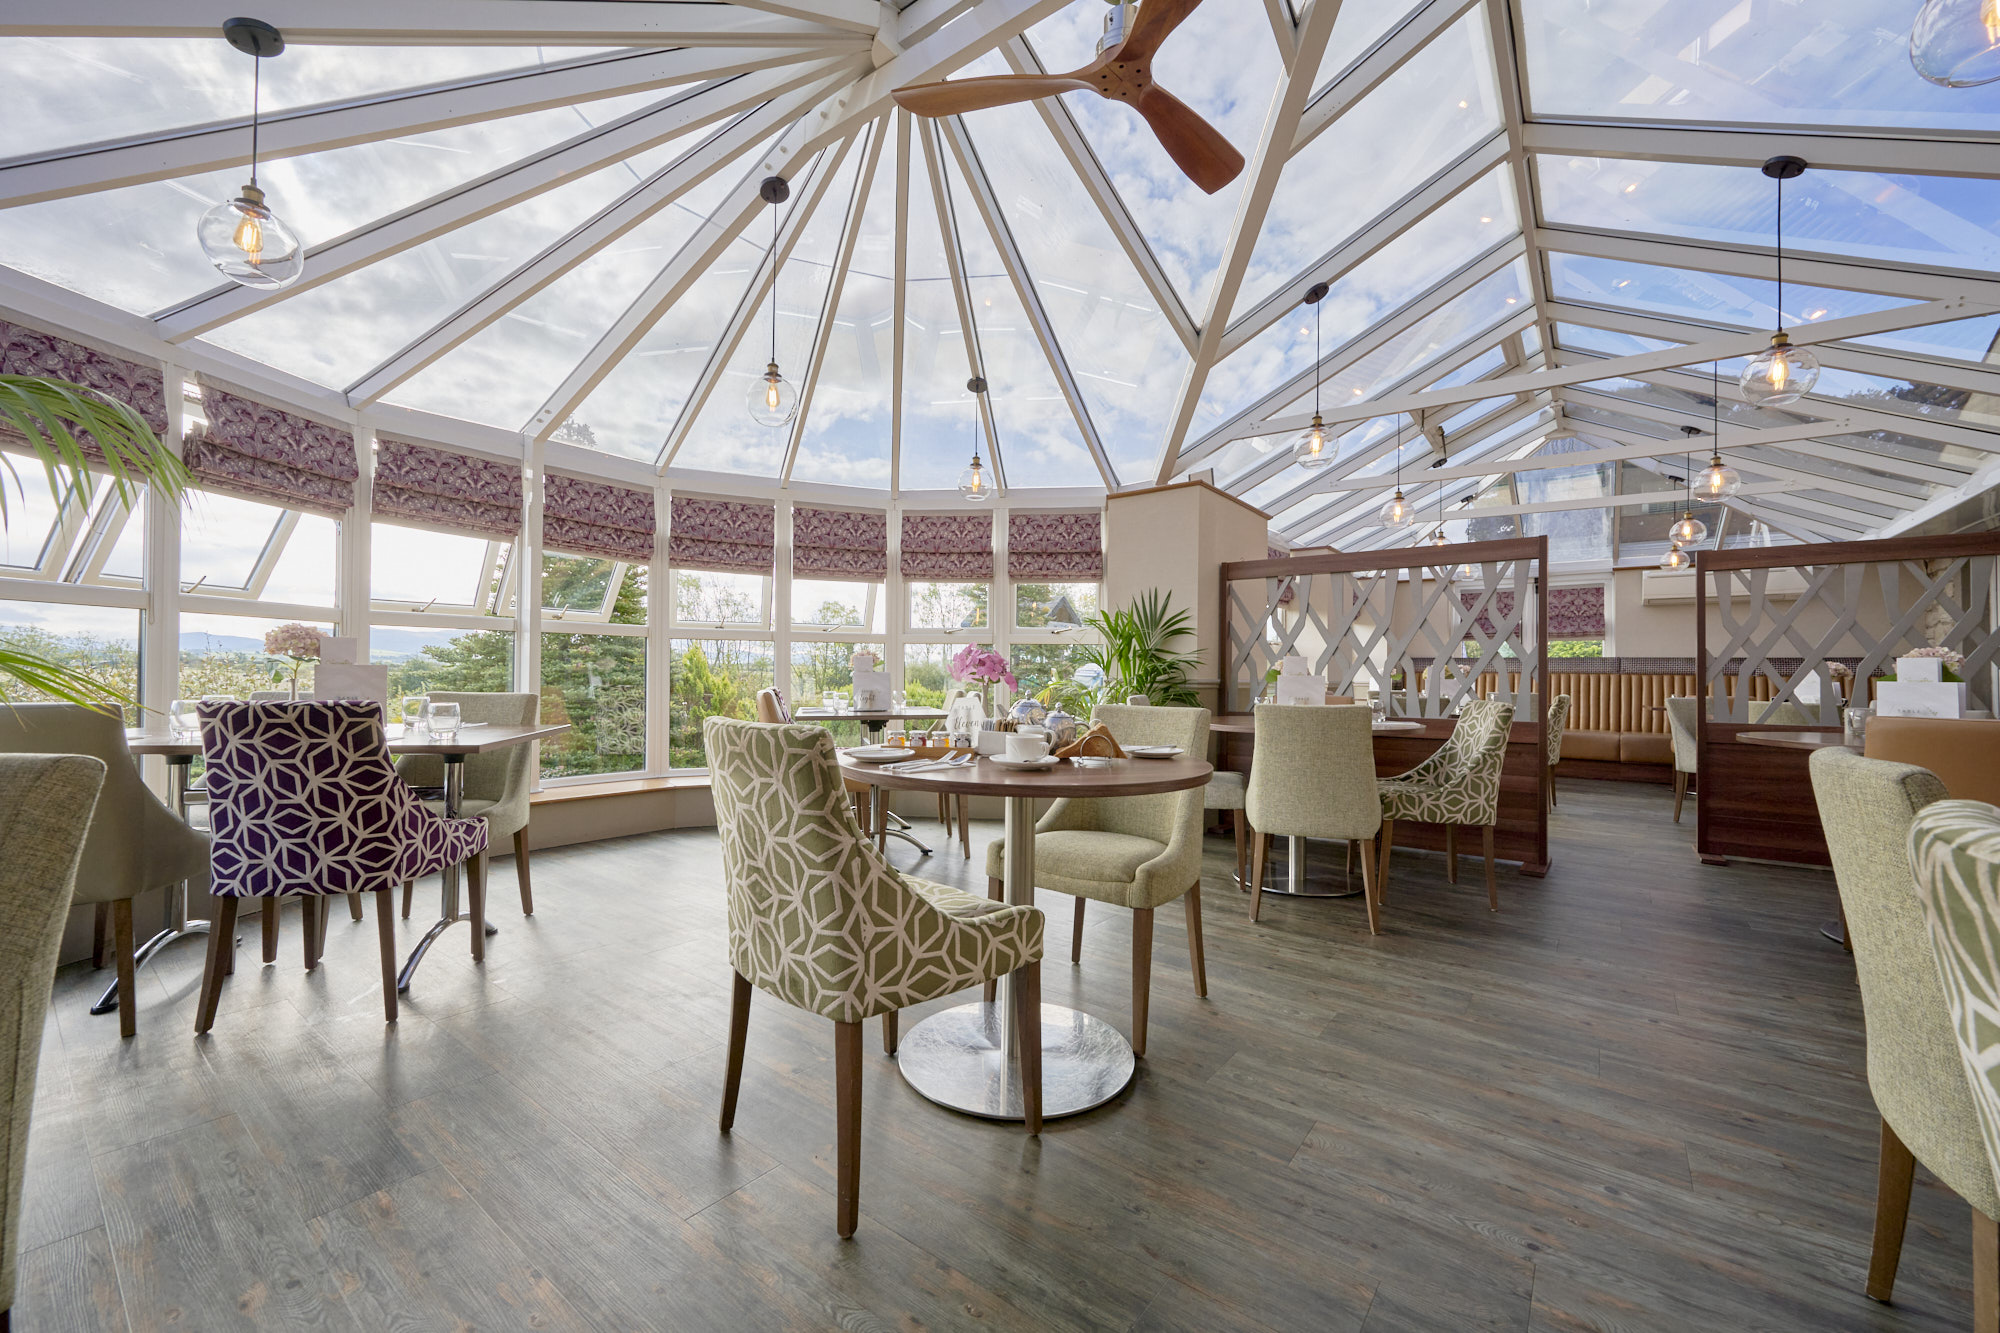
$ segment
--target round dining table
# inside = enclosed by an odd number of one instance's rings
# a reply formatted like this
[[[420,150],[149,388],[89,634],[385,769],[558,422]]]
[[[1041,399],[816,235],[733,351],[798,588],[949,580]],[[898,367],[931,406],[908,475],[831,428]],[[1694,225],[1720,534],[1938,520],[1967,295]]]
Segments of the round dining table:
[[[1200,758],[1114,759],[1101,766],[1080,767],[1066,760],[1042,769],[1011,768],[985,756],[966,766],[881,766],[841,756],[843,773],[881,789],[1002,797],[1005,802],[1004,892],[1008,904],[1034,905],[1036,801],[1067,797],[1116,797],[1167,793],[1205,786],[1214,769]],[[944,1010],[915,1025],[900,1041],[896,1059],[907,1083],[931,1101],[982,1118],[1019,1121],[1025,1119],[1011,1001],[1011,977],[1002,977],[996,1003],[973,1002]],[[1065,1006],[1042,1004],[1042,1111],[1044,1118],[1073,1115],[1104,1104],[1128,1086],[1136,1068],[1134,1051],[1124,1035],[1105,1021]]]

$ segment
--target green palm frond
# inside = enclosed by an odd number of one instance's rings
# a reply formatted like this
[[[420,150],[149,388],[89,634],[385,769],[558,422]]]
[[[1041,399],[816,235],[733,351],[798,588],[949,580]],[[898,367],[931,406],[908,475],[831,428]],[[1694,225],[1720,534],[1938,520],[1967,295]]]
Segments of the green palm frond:
[[[1103,683],[1089,702],[1119,702],[1131,694],[1145,694],[1155,706],[1194,706],[1200,697],[1188,683],[1189,673],[1200,663],[1197,655],[1179,652],[1173,646],[1177,640],[1194,635],[1189,613],[1171,610],[1171,595],[1155,590],[1148,591],[1127,609],[1102,611],[1085,622],[1088,628],[1096,630],[1102,642],[1085,647],[1081,654],[1085,663],[1096,666],[1103,674]]]
[[[118,705],[135,715],[140,707],[137,700],[90,675],[36,654],[21,652],[0,644],[0,674],[9,677],[26,691],[57,701],[102,708],[108,705]]]

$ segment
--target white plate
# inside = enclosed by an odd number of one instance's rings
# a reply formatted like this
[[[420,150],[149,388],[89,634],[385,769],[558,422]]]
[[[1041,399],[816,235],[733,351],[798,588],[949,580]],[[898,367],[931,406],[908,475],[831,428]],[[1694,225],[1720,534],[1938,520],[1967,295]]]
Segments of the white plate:
[[[1050,755],[1030,760],[1015,760],[1002,755],[989,756],[991,762],[1004,768],[1028,770],[1037,770],[1051,768],[1062,761],[1057,757]]]
[[[1156,759],[1166,759],[1180,756],[1185,752],[1181,747],[1158,745],[1137,745],[1123,747],[1129,757]]]
[[[907,760],[915,757],[908,748],[881,746],[877,747],[857,747],[844,752],[848,758],[867,763],[882,763],[900,760]]]

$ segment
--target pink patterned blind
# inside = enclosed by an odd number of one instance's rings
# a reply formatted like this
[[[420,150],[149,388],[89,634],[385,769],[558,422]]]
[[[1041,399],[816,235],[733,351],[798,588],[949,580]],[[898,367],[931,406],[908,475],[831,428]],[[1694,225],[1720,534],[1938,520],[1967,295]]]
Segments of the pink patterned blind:
[[[812,508],[797,505],[793,511],[793,571],[795,576],[845,580],[878,581],[886,578],[888,569],[887,544],[887,517],[885,513]]]
[[[521,466],[382,436],[378,438],[372,488],[372,518],[381,521],[513,541],[521,527],[523,482]]]
[[[997,570],[993,549],[993,516],[983,513],[928,514],[906,513],[902,517],[900,571],[904,576],[932,580],[992,582]]]
[[[1606,632],[1605,589],[1601,586],[1551,589],[1548,594],[1548,624],[1550,639],[1602,639]],[[1492,605],[1503,616],[1510,616],[1514,608],[1514,594],[1510,589],[1495,592]],[[1479,592],[1461,591],[1461,603],[1468,611],[1480,598]],[[1483,612],[1478,621],[1482,633],[1492,634],[1495,627]]]
[[[768,576],[775,571],[775,507],[770,505],[677,496],[672,501],[672,520],[669,536],[669,559],[677,568]]]
[[[1101,516],[1098,512],[1074,513],[1014,513],[1009,516],[1008,574],[1011,580],[1096,581],[1102,578]]]
[[[1296,600],[1295,581],[1287,579],[1283,584],[1276,600],[1279,605],[1292,605]],[[1290,550],[1267,543],[1267,559],[1288,559],[1291,554]]]
[[[550,472],[545,475],[541,545],[551,551],[637,563],[650,563],[654,553],[656,521],[653,492]]]
[[[0,373],[50,378],[87,386],[111,399],[134,408],[157,434],[165,435],[168,425],[164,402],[164,374],[157,368],[131,362],[35,329],[0,320]],[[101,461],[102,454],[87,434],[80,434],[77,441],[88,458]],[[0,424],[0,438],[17,440],[23,438],[10,425]]]
[[[223,390],[202,377],[200,410],[207,427],[184,442],[184,458],[199,486],[269,504],[337,517],[353,506],[358,469],[351,429],[327,424]]]

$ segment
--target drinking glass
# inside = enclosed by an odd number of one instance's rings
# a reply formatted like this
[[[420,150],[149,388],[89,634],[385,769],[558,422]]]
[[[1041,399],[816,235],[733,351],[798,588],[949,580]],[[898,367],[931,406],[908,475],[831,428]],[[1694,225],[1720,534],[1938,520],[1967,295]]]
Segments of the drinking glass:
[[[1843,724],[1844,740],[1847,746],[1859,748],[1865,744],[1865,733],[1868,722],[1875,712],[1872,706],[1850,706],[1843,711]]]
[[[200,701],[191,699],[175,699],[170,703],[168,713],[171,732],[178,737],[199,734],[198,708]]]
[[[401,715],[406,734],[415,735],[422,731],[429,702],[428,697],[423,695],[404,696],[401,702]]]
[[[458,703],[434,703],[429,706],[428,715],[429,729],[434,736],[449,738],[455,736],[460,727],[461,709]]]

